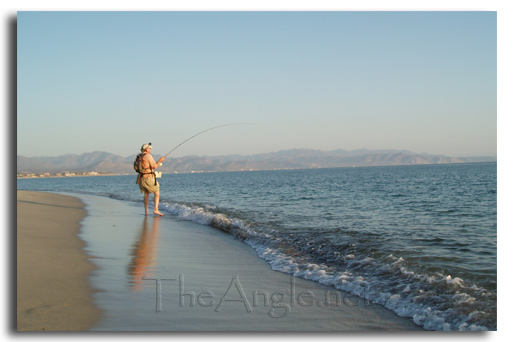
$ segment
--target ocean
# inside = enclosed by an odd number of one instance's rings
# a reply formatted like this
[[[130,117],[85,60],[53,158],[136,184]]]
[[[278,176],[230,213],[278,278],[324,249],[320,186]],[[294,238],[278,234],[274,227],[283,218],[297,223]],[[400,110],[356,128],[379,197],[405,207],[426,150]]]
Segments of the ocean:
[[[161,179],[161,212],[176,218],[222,230],[247,244],[276,271],[327,285],[381,305],[402,317],[410,317],[417,324],[429,330],[496,330],[497,286],[497,163],[429,165],[234,172],[176,174],[164,174]],[[17,190],[46,191],[104,196],[127,202],[142,204],[143,197],[135,183],[135,175],[17,179]]]

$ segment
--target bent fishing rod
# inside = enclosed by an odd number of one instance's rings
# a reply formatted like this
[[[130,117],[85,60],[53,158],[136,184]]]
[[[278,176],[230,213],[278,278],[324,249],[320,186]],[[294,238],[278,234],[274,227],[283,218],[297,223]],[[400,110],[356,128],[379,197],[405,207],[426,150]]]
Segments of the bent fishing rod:
[[[192,136],[185,140],[175,147],[169,152],[165,155],[165,158],[171,153],[179,147],[188,141],[194,138],[199,135],[209,131],[212,130],[223,127],[235,125],[250,125],[250,123],[235,123],[231,124],[226,124],[213,127],[210,128],[202,131]]]

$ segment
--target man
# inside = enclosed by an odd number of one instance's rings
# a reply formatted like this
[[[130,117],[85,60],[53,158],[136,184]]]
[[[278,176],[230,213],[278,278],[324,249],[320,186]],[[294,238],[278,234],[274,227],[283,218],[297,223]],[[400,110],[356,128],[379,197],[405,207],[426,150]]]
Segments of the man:
[[[144,144],[141,148],[142,156],[141,170],[138,176],[137,182],[136,182],[139,186],[142,193],[144,193],[144,197],[145,215],[148,216],[149,198],[151,193],[154,193],[154,205],[155,203],[154,212],[155,215],[164,216],[158,209],[160,192],[159,191],[159,184],[156,180],[154,170],[158,167],[162,165],[162,163],[165,159],[165,157],[161,157],[157,163],[156,163],[154,159],[150,153],[152,148],[151,143],[148,144]]]

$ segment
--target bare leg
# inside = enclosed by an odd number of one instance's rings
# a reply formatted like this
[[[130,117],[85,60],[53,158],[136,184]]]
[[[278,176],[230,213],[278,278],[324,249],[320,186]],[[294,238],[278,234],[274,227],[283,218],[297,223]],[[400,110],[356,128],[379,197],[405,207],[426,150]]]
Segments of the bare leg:
[[[159,209],[158,208],[160,198],[160,194],[161,193],[158,192],[154,193],[154,204],[155,202],[154,214],[161,216],[164,216],[164,214],[160,213]]]
[[[145,213],[146,217],[148,215],[149,199],[149,195],[151,195],[147,192],[145,192],[144,195],[144,201]]]

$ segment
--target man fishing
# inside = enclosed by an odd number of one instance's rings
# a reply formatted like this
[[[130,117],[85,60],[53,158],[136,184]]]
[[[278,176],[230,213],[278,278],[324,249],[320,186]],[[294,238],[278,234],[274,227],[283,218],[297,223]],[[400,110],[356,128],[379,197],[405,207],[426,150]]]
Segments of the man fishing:
[[[142,145],[141,149],[141,153],[136,160],[135,166],[139,174],[136,182],[139,186],[142,193],[144,193],[144,197],[145,215],[148,216],[149,198],[152,192],[154,195],[154,214],[160,216],[164,215],[158,210],[160,192],[159,191],[159,183],[157,182],[154,170],[160,166],[167,156],[161,157],[156,163],[151,154],[152,147],[150,143]]]
[[[163,157],[162,156],[157,163],[151,155],[151,143],[145,144],[141,147],[141,154],[135,159],[134,166],[135,171],[139,173],[136,184],[139,184],[141,192],[144,193],[145,216],[148,214],[149,197],[150,193],[154,193],[154,199],[155,205],[154,214],[161,216],[165,215],[158,210],[159,198],[159,183],[157,182],[154,170],[159,166],[161,166],[166,157],[175,150],[182,145],[195,137],[208,131],[222,127],[234,125],[244,125],[244,123],[237,123],[233,124],[228,124],[212,127],[202,131],[188,138],[175,147]]]

